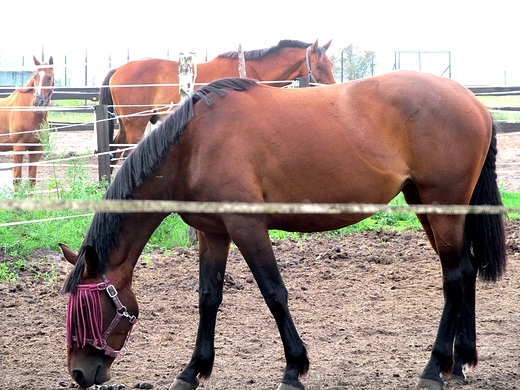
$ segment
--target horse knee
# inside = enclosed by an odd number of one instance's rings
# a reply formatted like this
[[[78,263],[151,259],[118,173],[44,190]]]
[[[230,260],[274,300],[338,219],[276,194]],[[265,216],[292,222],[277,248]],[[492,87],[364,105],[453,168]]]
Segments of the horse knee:
[[[217,292],[206,290],[208,291],[204,291],[200,290],[199,293],[199,304],[200,310],[204,311],[208,310],[209,311],[216,311],[222,302],[223,297],[221,292]]]

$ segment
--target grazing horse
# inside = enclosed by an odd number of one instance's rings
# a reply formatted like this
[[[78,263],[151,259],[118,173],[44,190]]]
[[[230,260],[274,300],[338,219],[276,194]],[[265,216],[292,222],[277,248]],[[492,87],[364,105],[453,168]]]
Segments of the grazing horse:
[[[20,183],[22,176],[22,164],[24,152],[28,152],[28,159],[29,163],[28,174],[32,183],[36,184],[37,167],[36,163],[41,159],[43,148],[38,137],[39,132],[42,126],[47,127],[47,110],[37,108],[49,105],[54,83],[53,59],[51,56],[48,63],[38,61],[34,55],[33,58],[37,69],[24,87],[16,89],[12,94],[5,98],[0,98],[0,152],[14,151],[13,159],[14,165],[13,172],[14,184]]]
[[[409,205],[501,205],[495,167],[497,150],[496,127],[488,111],[469,90],[449,79],[417,72],[399,71],[380,76],[317,88],[281,89],[261,85],[249,79],[220,79],[200,89],[189,98],[150,135],[143,140],[124,163],[106,193],[104,199],[271,203],[387,203],[401,191]],[[308,354],[290,315],[287,291],[282,280],[268,233],[269,229],[304,232],[327,231],[357,223],[370,214],[246,214],[179,213],[185,222],[199,230],[199,327],[192,358],[169,389],[195,390],[200,380],[210,377],[214,359],[214,332],[218,308],[222,300],[224,277],[230,242],[234,242],[247,263],[278,326],[286,358],[286,369],[279,390],[303,389],[300,378],[310,370]],[[131,284],[134,267],[146,242],[168,212],[135,212],[122,214],[101,212],[96,213],[78,254],[60,243],[65,258],[75,266],[63,286],[70,295],[67,324],[68,368],[73,379],[84,387],[108,380],[110,365],[124,346],[139,311]],[[462,367],[474,367],[477,362],[475,319],[476,276],[495,282],[504,273],[506,260],[503,220],[501,214],[427,214],[417,214],[431,245],[441,260],[444,295],[444,307],[429,362],[420,376],[417,387],[438,390],[444,385],[441,376],[464,375]]]
[[[160,59],[143,59],[129,62],[108,72],[100,92],[100,104],[108,105],[111,112],[119,116],[119,130],[112,144],[136,144],[143,138],[148,121],[154,124],[170,113],[173,105],[180,102],[179,87],[179,73],[178,62]],[[282,40],[277,45],[267,49],[248,51],[244,52],[247,77],[261,81],[294,80],[300,77],[310,75],[315,83],[334,84],[335,80],[332,73],[332,64],[325,53],[332,41],[320,47],[317,41],[313,44],[292,40]],[[239,61],[237,52],[227,52],[208,62],[197,64],[195,84],[207,83],[225,77],[238,77],[238,69]],[[114,132],[114,122],[109,120],[109,130],[111,138]]]

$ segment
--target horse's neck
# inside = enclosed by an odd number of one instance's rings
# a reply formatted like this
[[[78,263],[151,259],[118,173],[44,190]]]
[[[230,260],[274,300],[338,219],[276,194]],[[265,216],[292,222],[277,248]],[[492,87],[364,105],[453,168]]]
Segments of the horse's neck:
[[[109,267],[123,270],[125,275],[130,277],[141,253],[152,234],[162,221],[168,214],[161,215],[150,213],[129,213],[119,224],[115,215],[108,215],[104,218],[98,219],[92,222],[99,225],[108,224],[114,228],[109,230],[110,234],[99,234],[99,232],[105,232],[105,229],[93,230],[94,232],[98,232],[92,241],[98,242],[99,247],[112,248],[107,256],[110,258]],[[110,238],[118,234],[117,245],[111,245]]]

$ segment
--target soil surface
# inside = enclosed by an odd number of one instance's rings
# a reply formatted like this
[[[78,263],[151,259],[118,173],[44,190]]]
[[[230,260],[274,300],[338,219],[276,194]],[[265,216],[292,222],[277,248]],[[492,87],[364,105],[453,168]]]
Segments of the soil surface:
[[[305,240],[286,240],[273,243],[283,277],[289,292],[292,315],[301,336],[307,346],[311,360],[311,372],[303,381],[307,389],[413,389],[417,378],[428,360],[443,305],[440,268],[439,263],[423,232],[380,232],[354,233],[334,238],[324,234],[308,235]],[[140,384],[142,388],[167,389],[189,360],[194,345],[198,320],[198,262],[196,248],[174,248],[170,251],[143,255],[137,265],[133,285],[142,311],[133,332],[127,354],[116,359],[112,367],[112,378],[105,388],[132,388]],[[59,389],[75,387],[66,371],[65,322],[67,296],[59,292],[70,267],[55,251],[38,250],[15,282],[0,285],[0,389]],[[282,345],[274,322],[240,253],[233,247],[229,258],[223,303],[218,316],[216,335],[216,358],[213,374],[201,387],[207,389],[275,389],[282,378],[285,365]],[[520,389],[520,222],[507,222],[508,272],[497,284],[478,282],[477,322],[479,365],[468,376],[467,381],[447,381],[446,389]],[[507,190],[520,191],[520,134],[499,135],[499,182]],[[68,132],[60,136],[61,147],[69,151],[84,150],[86,134]],[[48,175],[43,167],[41,177]]]

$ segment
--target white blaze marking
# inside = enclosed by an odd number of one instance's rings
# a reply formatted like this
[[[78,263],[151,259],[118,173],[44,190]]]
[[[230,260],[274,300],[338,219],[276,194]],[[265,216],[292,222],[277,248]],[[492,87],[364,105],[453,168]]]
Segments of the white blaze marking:
[[[38,89],[38,94],[42,96],[42,88],[43,80],[45,73],[45,71],[44,70],[40,70],[39,73],[40,79]]]

